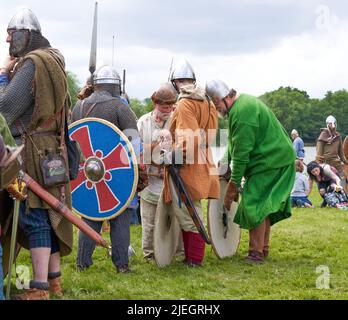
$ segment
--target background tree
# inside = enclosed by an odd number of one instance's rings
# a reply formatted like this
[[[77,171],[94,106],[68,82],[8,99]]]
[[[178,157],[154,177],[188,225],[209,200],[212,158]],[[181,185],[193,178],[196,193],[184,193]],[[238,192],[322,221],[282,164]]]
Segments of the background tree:
[[[68,88],[72,101],[72,108],[74,107],[77,101],[77,95],[81,88],[78,81],[77,76],[73,73],[69,71],[67,73],[67,78]]]
[[[141,100],[135,98],[131,98],[130,100],[130,104],[132,109],[136,115],[138,119],[143,115],[153,110],[152,102],[150,98],[147,98],[141,101]]]
[[[348,133],[348,99],[348,92],[344,89],[334,92],[328,91],[323,99],[311,99],[306,91],[290,87],[280,87],[279,89],[265,93],[259,98],[263,101],[270,107],[289,135],[292,129],[297,129],[305,143],[315,143],[320,133],[320,128],[325,127],[325,121],[328,115],[332,115],[338,120],[338,131],[341,133],[343,140]],[[142,100],[131,98],[130,101],[131,107],[138,119],[143,115],[153,110],[152,100],[149,98]],[[77,94],[81,88],[75,74],[67,71],[68,81],[68,86],[72,101],[73,107],[76,103],[77,99]],[[219,129],[228,129],[228,118],[219,119]],[[219,144],[219,134],[217,144]]]
[[[281,87],[277,90],[266,93],[260,97],[273,111],[288,133],[290,134],[291,130],[295,128],[306,143],[315,143],[321,128],[326,126],[325,119],[330,114],[336,117],[338,124],[338,130],[342,135],[342,139],[348,134],[348,119],[344,116],[348,111],[348,93],[345,89],[334,92],[328,91],[323,99],[311,99],[307,93],[296,88],[286,87]]]

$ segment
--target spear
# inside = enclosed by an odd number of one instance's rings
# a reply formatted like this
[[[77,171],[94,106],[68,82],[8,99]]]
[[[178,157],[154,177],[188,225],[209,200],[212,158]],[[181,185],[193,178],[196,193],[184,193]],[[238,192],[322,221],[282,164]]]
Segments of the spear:
[[[97,49],[97,24],[98,6],[98,2],[95,2],[94,17],[92,33],[91,49],[90,53],[89,70],[92,76],[91,78],[93,79],[93,73],[94,73],[96,69]]]
[[[122,89],[122,93],[124,96],[126,92],[125,90],[126,76],[126,71],[127,70],[123,69],[123,78]]]
[[[172,71],[174,57],[172,57],[170,68],[168,78],[168,82],[170,82],[170,79]]]

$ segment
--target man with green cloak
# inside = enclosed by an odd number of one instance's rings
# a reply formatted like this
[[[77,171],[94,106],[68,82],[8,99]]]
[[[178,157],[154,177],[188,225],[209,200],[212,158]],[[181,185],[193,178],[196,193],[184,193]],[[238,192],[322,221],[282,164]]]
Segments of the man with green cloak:
[[[249,253],[245,261],[252,263],[262,263],[269,253],[270,226],[291,216],[291,207],[290,194],[294,183],[295,173],[294,163],[296,158],[292,144],[286,132],[272,111],[258,98],[245,94],[237,94],[236,90],[230,89],[222,80],[211,80],[206,85],[206,92],[212,99],[218,111],[220,117],[229,116],[229,144],[228,149],[229,159],[232,163],[232,172],[224,200],[224,204],[227,210],[230,209],[232,201],[238,201],[238,194],[241,193],[242,199],[239,205],[234,221],[242,228],[249,230]],[[241,181],[244,176],[245,184],[241,191]]]

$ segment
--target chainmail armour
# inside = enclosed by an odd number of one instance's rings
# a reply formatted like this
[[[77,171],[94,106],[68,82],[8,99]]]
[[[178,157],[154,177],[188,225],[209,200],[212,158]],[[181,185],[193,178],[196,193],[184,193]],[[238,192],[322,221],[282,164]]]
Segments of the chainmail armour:
[[[18,71],[8,85],[2,88],[2,93],[0,96],[0,111],[6,120],[9,127],[10,127],[11,133],[15,139],[17,144],[21,144],[20,134],[16,127],[15,122],[18,118],[22,122],[25,128],[27,128],[29,124],[34,110],[35,98],[32,89],[35,70],[35,65],[29,58]]]
[[[72,121],[78,120],[84,117],[84,115],[94,103],[98,103],[96,105],[89,114],[88,117],[93,117],[100,118],[106,120],[110,122],[116,126],[122,131],[129,129],[133,129],[137,130],[137,120],[135,115],[129,106],[124,103],[121,99],[117,97],[113,97],[109,92],[105,91],[95,91],[91,96],[85,99],[83,103],[79,100],[73,110]]]
[[[31,59],[27,59],[18,69],[15,73],[9,84],[1,87],[0,104],[0,112],[5,118],[13,136],[15,139],[17,144],[21,145],[21,134],[17,129],[15,122],[18,119],[26,129],[27,128],[31,120],[35,104],[35,98],[33,88],[33,82],[35,74],[35,66]],[[40,34],[36,32],[30,32],[28,47],[22,55],[23,55],[36,49],[50,47],[50,44],[48,40]]]
[[[129,129],[135,129],[138,133],[137,124],[137,120],[135,115],[129,105],[125,104],[120,97],[113,97],[111,92],[104,90],[102,91],[96,91],[90,96],[82,101],[78,101],[73,110],[72,117],[72,121],[76,121],[83,118],[93,104],[97,103],[90,113],[86,116],[94,117],[106,120],[114,124],[122,131]],[[128,267],[128,250],[130,243],[130,222],[131,212],[128,208],[125,212],[110,221],[111,230],[110,234],[112,245],[112,260],[117,269],[124,267]],[[92,263],[92,257],[95,247],[95,243],[89,239],[81,232],[79,233],[78,252],[76,263],[79,268],[83,269],[89,267]],[[84,221],[98,232],[100,231],[102,223],[89,220],[83,218]]]

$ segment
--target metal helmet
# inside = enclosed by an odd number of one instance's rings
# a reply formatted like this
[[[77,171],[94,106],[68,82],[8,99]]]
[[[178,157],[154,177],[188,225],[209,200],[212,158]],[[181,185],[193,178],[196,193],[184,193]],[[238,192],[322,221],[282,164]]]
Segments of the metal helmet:
[[[176,91],[172,84],[173,83],[167,82],[161,85],[159,89],[152,94],[151,98],[154,103],[157,104],[163,105],[164,104],[174,104],[177,100],[177,96],[178,96]]]
[[[329,115],[326,119],[326,124],[328,128],[329,124],[333,124],[336,128],[337,124],[336,118],[331,115]]]
[[[38,20],[34,13],[29,9],[27,8],[23,8],[13,16],[8,25],[8,30],[24,30],[35,31],[41,33],[41,28]]]
[[[196,81],[196,77],[193,69],[189,62],[185,59],[180,59],[175,65],[170,75],[170,78],[171,82],[178,79],[191,79],[194,81]]]
[[[93,76],[93,83],[96,84],[112,84],[121,85],[121,80],[120,76],[115,69],[110,66],[106,65],[102,66],[96,70]]]
[[[217,104],[219,100],[222,100],[230,93],[231,89],[222,81],[218,79],[214,79],[207,82],[205,88],[206,92],[215,104]]]

